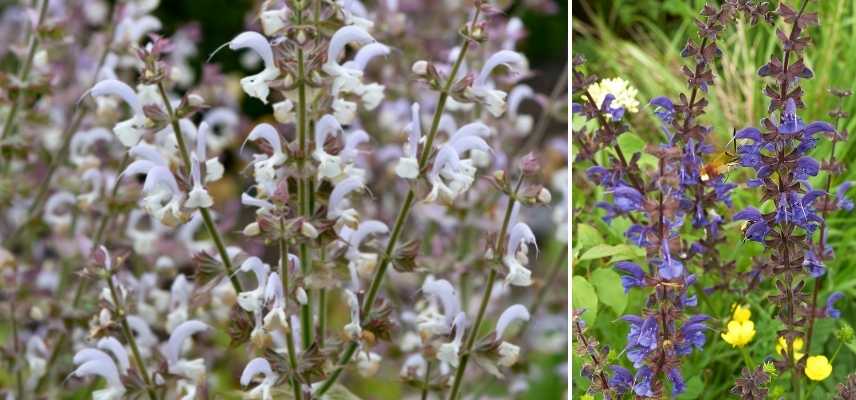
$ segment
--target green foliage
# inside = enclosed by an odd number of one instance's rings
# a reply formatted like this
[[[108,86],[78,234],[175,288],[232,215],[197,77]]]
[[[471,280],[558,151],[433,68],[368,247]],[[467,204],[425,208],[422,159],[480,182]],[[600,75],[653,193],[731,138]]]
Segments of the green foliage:
[[[655,166],[644,152],[645,145],[663,142],[664,136],[647,102],[658,95],[674,99],[688,88],[679,70],[686,62],[679,54],[690,35],[696,35],[695,19],[705,0],[602,0],[585,2],[574,10],[574,53],[586,55],[587,69],[601,77],[623,77],[639,90],[640,112],[629,116],[632,131],[621,135],[617,143],[626,155],[642,152],[640,167],[648,172]],[[626,355],[621,353],[626,341],[627,325],[617,320],[622,315],[640,312],[648,293],[633,289],[625,296],[611,265],[622,258],[644,263],[644,250],[628,245],[623,233],[631,222],[622,216],[605,225],[595,204],[608,196],[585,179],[586,164],[576,164],[573,180],[575,233],[573,292],[574,308],[585,307],[590,310],[583,315],[592,336],[611,349],[610,361],[630,368]],[[744,364],[740,353],[720,338],[734,303],[750,305],[757,334],[746,348],[756,366],[769,358],[777,359],[775,344],[782,325],[773,316],[777,310],[767,296],[776,291],[768,282],[748,292],[720,291],[699,299],[697,311],[712,316],[705,350],[691,355],[682,366],[687,386],[680,399],[716,399],[727,397]],[[715,142],[724,147],[734,130],[755,125],[768,113],[761,80],[756,78],[756,70],[777,52],[774,27],[740,23],[728,27],[719,43],[723,53],[715,68],[716,80],[706,97],[710,103],[702,122],[713,127]],[[841,320],[821,319],[817,321],[808,355],[834,356],[832,376],[804,393],[803,398],[831,398],[837,384],[856,368],[856,343],[843,343],[835,337],[844,321],[856,321],[856,241],[848,239],[856,236],[856,214],[840,212],[828,217],[828,241],[836,255],[826,266],[828,271],[818,294],[818,305],[822,308],[830,292],[842,291],[846,298],[837,304],[842,313]],[[853,90],[856,73],[856,2],[845,0],[813,2],[811,6],[820,14],[821,26],[811,29],[812,46],[805,61],[814,70],[814,78],[800,82],[805,91],[806,107],[800,113],[805,121],[830,120],[827,113],[835,107],[837,99],[826,92],[831,86]],[[728,242],[720,247],[721,260],[735,260],[737,272],[746,272],[764,251],[764,245],[743,240],[739,222],[727,222],[723,228]],[[837,145],[836,158],[844,162],[846,173],[833,177],[833,185],[856,176],[856,139]],[[737,190],[733,196],[734,206],[724,214],[725,218],[749,205],[759,205],[758,191]],[[790,395],[790,372],[784,372],[772,379],[769,399]],[[701,271],[694,262],[690,269],[699,279],[697,289],[717,283],[719,270]],[[579,374],[580,358],[574,358],[574,394],[580,396],[589,385]],[[728,173],[728,181],[744,185],[749,175],[739,169]],[[821,160],[829,157],[830,147],[824,139],[812,155]],[[850,96],[843,104],[844,111],[856,116],[856,98]],[[852,131],[856,126],[856,117],[843,120],[837,128]],[[607,154],[595,154],[596,162],[607,164]],[[814,187],[822,187],[826,177],[811,180]],[[806,291],[810,298],[814,281],[809,281]],[[770,203],[759,208],[769,212]],[[738,287],[745,288],[746,282],[738,282]],[[574,120],[577,129],[581,121]]]
[[[582,308],[586,310],[582,317],[588,325],[592,324],[597,316],[598,308],[598,299],[597,294],[594,288],[585,277],[579,275],[575,275],[572,280],[572,303],[576,309]]]

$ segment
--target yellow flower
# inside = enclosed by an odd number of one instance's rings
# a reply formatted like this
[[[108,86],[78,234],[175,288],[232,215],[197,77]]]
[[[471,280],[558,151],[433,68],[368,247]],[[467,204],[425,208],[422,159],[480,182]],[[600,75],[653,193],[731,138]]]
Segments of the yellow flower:
[[[608,78],[596,83],[589,85],[587,89],[599,108],[607,94],[612,94],[615,98],[612,103],[613,108],[622,107],[628,112],[633,113],[638,112],[639,102],[635,99],[638,93],[637,89],[633,87],[626,81],[621,78]]]
[[[815,381],[821,381],[827,378],[831,374],[832,366],[826,357],[822,355],[817,356],[811,356],[807,358],[806,366],[804,371],[807,377]]]
[[[740,322],[733,320],[728,323],[726,332],[721,334],[721,337],[728,343],[735,347],[742,347],[751,341],[755,334],[754,323],[750,320]]]
[[[742,306],[735,304],[733,306],[732,304],[733,312],[732,320],[739,322],[744,322],[750,320],[751,316],[751,309],[747,306]]]
[[[803,338],[798,337],[793,340],[793,346],[795,358],[798,362],[805,354],[800,352],[804,346]],[[786,351],[788,346],[785,337],[779,337],[778,341],[775,348],[777,353],[781,355],[783,351]]]

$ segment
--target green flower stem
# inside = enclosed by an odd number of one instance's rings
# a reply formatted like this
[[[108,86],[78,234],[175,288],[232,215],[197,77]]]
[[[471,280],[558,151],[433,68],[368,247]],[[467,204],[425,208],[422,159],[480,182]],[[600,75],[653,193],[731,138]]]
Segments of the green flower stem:
[[[367,316],[371,310],[387,269],[404,224],[408,217],[415,200],[415,188],[411,186],[406,195],[395,221],[388,243],[373,277],[367,294],[364,298],[361,308],[361,316]],[[432,152],[433,141],[439,128],[439,123],[447,101],[449,92],[469,47],[469,43],[467,39],[462,46],[448,78],[438,99],[429,132],[419,160],[419,171],[423,170],[427,164],[428,158]],[[337,367],[315,392],[315,396],[320,397],[329,390],[338,379],[345,367],[350,361],[358,346],[358,342],[351,342],[342,354]],[[479,17],[478,9],[472,23],[474,27]]]
[[[126,313],[121,303],[112,278],[112,272],[108,272],[106,278],[113,302],[116,308],[116,316],[120,323],[123,335],[131,348],[133,357],[146,385],[146,390],[151,400],[159,400],[155,391],[150,377],[144,364],[134,337],[128,324],[126,317]]]
[[[739,346],[740,352],[743,358],[745,364],[747,368],[752,369],[754,369],[754,364],[748,352],[745,347],[746,346]]]
[[[39,40],[39,30],[44,20],[48,6],[49,0],[42,0],[36,25],[31,33],[29,46],[27,56],[18,74],[18,81],[27,86],[30,72],[32,68],[34,58],[38,48]],[[19,110],[26,94],[26,86],[25,86],[13,95],[11,108],[4,124],[2,134],[0,134],[0,140],[4,139],[11,133]]]
[[[421,400],[428,400],[428,395],[430,391],[430,377],[432,370],[433,363],[430,359],[427,362],[424,378],[421,396]]]
[[[317,340],[319,348],[323,348],[325,343],[325,336],[327,328],[327,291],[324,287],[319,289],[318,312],[319,319],[318,328],[318,333]],[[325,255],[324,251],[319,252],[322,265],[325,261]]]
[[[453,400],[457,399],[461,386],[472,348],[481,326],[492,292],[497,273],[495,268],[491,268],[488,277],[477,315],[468,336],[464,347],[460,353],[459,360],[451,390],[448,399]],[[523,176],[520,176],[513,193],[509,198],[501,228],[496,240],[495,251],[494,256],[500,260],[504,251],[505,239],[514,206],[516,202],[516,196],[523,181]]]
[[[311,185],[311,179],[302,176],[305,171],[305,158],[308,152],[306,140],[307,132],[307,114],[305,60],[303,48],[298,45],[297,54],[297,66],[298,78],[297,82],[298,94],[298,116],[297,120],[298,142],[301,156],[298,160],[298,168],[301,175],[298,181],[298,189],[299,209],[302,215],[308,219],[311,215],[310,200],[314,195]],[[301,306],[300,314],[302,339],[305,346],[309,346],[312,341],[312,331],[311,294],[307,289],[307,303]],[[311,255],[307,244],[302,242],[299,246],[299,257],[301,261],[301,271],[304,277],[308,275],[311,265]],[[303,22],[303,10],[296,12],[297,25],[301,26]]]
[[[199,211],[202,216],[206,229],[213,240],[217,249],[227,274],[235,291],[239,293],[243,291],[240,282],[234,274],[235,270],[229,257],[223,240],[207,208],[199,208]],[[191,161],[179,123],[166,92],[163,82],[158,82],[158,88],[169,117],[171,125],[175,135],[181,157],[184,163],[184,166],[189,174],[191,167]]]
[[[283,287],[284,299],[287,299],[288,287],[288,255],[287,246],[285,238],[279,238],[280,266],[280,271]],[[298,370],[293,336],[291,327],[289,326],[285,333],[287,345],[290,366],[294,374]],[[301,392],[299,381],[293,377],[291,377],[290,382],[294,392],[294,398],[298,400],[302,400],[302,390]],[[280,221],[281,228],[284,222]]]

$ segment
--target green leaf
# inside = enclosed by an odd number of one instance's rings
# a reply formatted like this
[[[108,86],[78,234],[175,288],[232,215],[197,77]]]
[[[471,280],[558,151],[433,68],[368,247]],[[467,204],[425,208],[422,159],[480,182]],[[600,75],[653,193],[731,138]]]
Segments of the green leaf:
[[[593,227],[590,225],[581,223],[576,225],[576,235],[577,243],[576,247],[581,250],[590,248],[597,245],[603,244],[604,242],[602,235]]]
[[[611,308],[617,315],[621,315],[626,308],[628,299],[623,289],[620,279],[620,275],[612,269],[603,268],[595,270],[592,274],[591,280],[597,292],[600,302]]]
[[[645,146],[646,142],[634,133],[630,132],[626,132],[618,137],[618,142],[623,152],[627,154],[631,155],[636,152],[640,152]]]
[[[597,294],[593,286],[587,281],[585,277],[577,275],[573,277],[572,284],[572,304],[575,309],[582,308],[586,309],[585,313],[581,314],[584,320],[590,327],[597,317],[598,305],[598,301]]]
[[[676,399],[696,399],[700,398],[702,393],[704,389],[704,384],[698,376],[694,376],[686,382],[685,391]]]
[[[604,244],[600,244],[593,247],[587,251],[580,257],[580,261],[603,258],[609,257],[613,256],[622,252],[621,246],[616,246]]]

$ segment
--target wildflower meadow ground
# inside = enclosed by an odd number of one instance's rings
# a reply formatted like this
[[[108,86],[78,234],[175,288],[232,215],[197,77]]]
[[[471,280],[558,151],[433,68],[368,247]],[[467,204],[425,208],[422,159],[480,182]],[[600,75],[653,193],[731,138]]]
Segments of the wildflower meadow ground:
[[[550,0],[500,1],[476,0],[268,0],[262,1],[20,0],[0,6],[0,196],[0,394],[6,399],[386,399],[563,398],[568,392],[569,307],[567,289],[569,224],[567,3]]]
[[[779,1],[726,0],[718,1],[609,2],[587,1],[574,10],[572,78],[572,213],[574,237],[572,251],[573,394],[580,398],[779,399],[856,399],[856,345],[853,328],[856,275],[852,250],[854,225],[852,179],[854,146],[847,133],[852,127],[853,66],[836,57],[844,51],[836,38],[851,33],[854,14],[852,1],[783,0]]]

